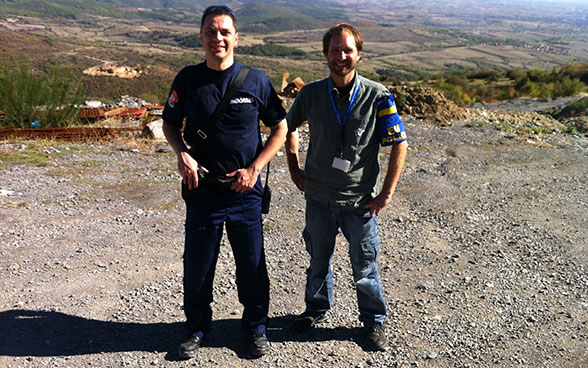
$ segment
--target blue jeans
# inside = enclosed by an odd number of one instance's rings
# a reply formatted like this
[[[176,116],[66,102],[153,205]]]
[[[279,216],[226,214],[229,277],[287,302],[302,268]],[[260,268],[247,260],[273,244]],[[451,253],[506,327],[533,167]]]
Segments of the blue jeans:
[[[217,187],[199,187],[193,200],[187,204],[185,231],[184,268],[184,310],[186,317],[186,328],[190,334],[199,331],[206,333],[210,328],[212,317],[212,310],[210,304],[213,300],[213,280],[223,232],[225,226],[236,264],[236,278],[239,300],[244,307],[242,320],[245,330],[254,333],[265,333],[269,302],[269,283],[264,252],[261,212],[261,195],[263,189],[260,180],[250,192],[236,193],[227,188]]]
[[[349,252],[355,284],[360,315],[359,320],[368,326],[376,322],[385,323],[387,307],[382,290],[382,285],[377,267],[377,260],[380,249],[380,241],[377,226],[377,217],[371,218],[368,211],[360,213],[350,210],[342,210],[323,207],[311,201],[307,201],[306,210],[306,226],[303,232],[306,248],[311,258],[309,267],[307,271],[307,281],[305,295],[306,311],[312,313],[326,313],[332,305],[333,287],[332,257],[334,252],[335,240],[339,227],[349,243]]]

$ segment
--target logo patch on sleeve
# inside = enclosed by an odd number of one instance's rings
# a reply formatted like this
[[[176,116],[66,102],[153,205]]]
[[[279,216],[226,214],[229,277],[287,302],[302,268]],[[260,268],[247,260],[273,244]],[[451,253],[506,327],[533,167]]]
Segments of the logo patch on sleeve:
[[[177,93],[176,90],[172,90],[168,99],[168,105],[172,108],[174,108],[179,98]]]
[[[233,98],[230,102],[230,104],[252,104],[253,102],[253,98],[249,97],[242,97],[238,98]]]

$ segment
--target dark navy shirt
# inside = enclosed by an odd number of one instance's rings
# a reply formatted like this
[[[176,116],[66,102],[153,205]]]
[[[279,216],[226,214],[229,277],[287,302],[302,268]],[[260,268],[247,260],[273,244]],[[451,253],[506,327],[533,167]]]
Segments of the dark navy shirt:
[[[178,73],[173,83],[163,114],[163,120],[181,128],[185,117],[186,125],[184,132],[184,138],[188,144],[192,146],[192,153],[197,161],[215,175],[223,175],[249,166],[261,151],[259,119],[268,127],[276,125],[284,119],[286,114],[280,100],[266,75],[260,71],[252,68],[239,89],[232,98],[230,103],[204,141],[197,137],[196,131],[205,125],[243,65],[236,62],[229,68],[222,71],[211,70],[203,63],[186,67]]]

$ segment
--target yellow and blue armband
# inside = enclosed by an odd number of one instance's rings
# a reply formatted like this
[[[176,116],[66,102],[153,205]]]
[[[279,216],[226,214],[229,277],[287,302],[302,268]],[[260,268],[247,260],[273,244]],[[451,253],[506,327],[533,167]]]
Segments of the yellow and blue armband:
[[[381,146],[388,146],[396,142],[400,142],[406,140],[407,138],[404,126],[398,114],[396,106],[394,102],[394,95],[390,94],[377,100],[377,127],[379,134],[380,142]]]

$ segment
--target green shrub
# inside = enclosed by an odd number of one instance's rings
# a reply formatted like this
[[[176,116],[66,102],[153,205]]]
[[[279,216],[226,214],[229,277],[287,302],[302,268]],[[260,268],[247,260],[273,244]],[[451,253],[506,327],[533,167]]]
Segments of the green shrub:
[[[525,74],[526,74],[524,71],[520,70],[511,69],[506,72],[506,77],[514,81],[524,78]]]
[[[500,73],[498,71],[487,69],[475,71],[466,74],[468,79],[473,79],[486,80],[495,81],[500,77]]]
[[[578,79],[572,79],[568,77],[565,77],[555,83],[553,88],[552,97],[570,96],[578,93],[582,91],[586,88],[586,85]]]
[[[79,120],[80,109],[78,105],[84,100],[81,88],[67,72],[54,68],[49,75],[34,72],[28,64],[21,64],[13,70],[6,66],[0,70],[0,108],[5,114],[3,125],[10,127],[19,127],[23,128],[30,127],[31,123],[36,120],[44,127],[56,127],[70,125]]]
[[[184,36],[179,36],[174,38],[175,41],[181,46],[188,48],[198,48],[202,46],[200,39],[199,33],[195,33],[190,35]]]
[[[578,136],[581,134],[577,127],[572,123],[568,123],[563,131],[565,133],[573,135]]]
[[[445,76],[445,83],[456,86],[465,86],[469,83],[468,82],[464,77],[462,74],[458,74],[452,73]]]
[[[257,56],[280,57],[289,57],[289,56],[302,58],[306,56],[306,52],[302,50],[281,45],[278,45],[271,43],[267,44],[248,46],[243,46],[236,48],[236,52],[240,54],[244,54]]]

